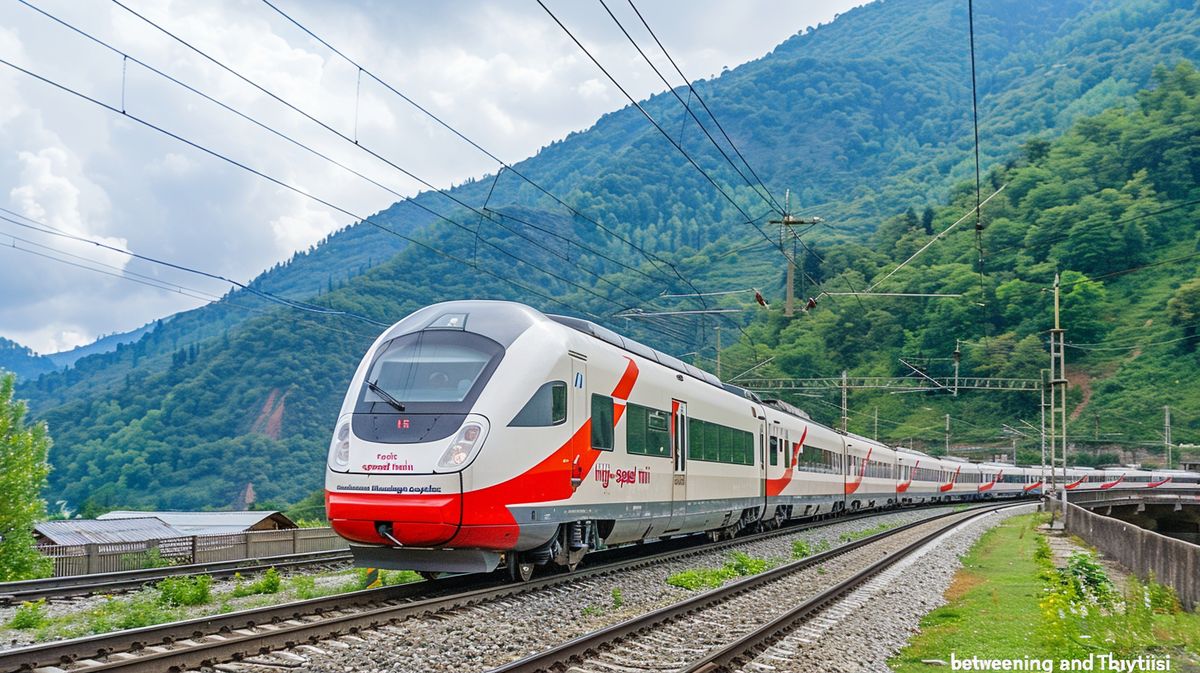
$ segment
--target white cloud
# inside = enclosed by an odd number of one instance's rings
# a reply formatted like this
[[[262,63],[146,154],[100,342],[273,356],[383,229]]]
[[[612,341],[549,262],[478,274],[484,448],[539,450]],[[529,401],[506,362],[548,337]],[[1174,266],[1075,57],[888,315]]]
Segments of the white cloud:
[[[352,219],[86,102],[0,66],[0,195],[13,209],[67,230],[147,254],[245,280]],[[282,8],[420,103],[507,161],[519,161],[554,140],[626,102],[537,5],[483,0],[453,0],[425,5],[288,0]],[[494,163],[364,75],[261,4],[230,0],[199,3],[170,0],[129,0],[134,8],[335,128],[438,186],[494,171]],[[0,4],[0,56],[118,107],[145,118],[362,216],[384,208],[397,198],[196,97],[14,2]],[[55,263],[20,251],[0,252],[0,333],[45,353],[197,305],[197,300]],[[416,193],[418,184],[264,95],[112,4],[42,0],[37,5],[341,161],[403,194]],[[680,13],[677,5],[641,3],[643,13],[687,73],[701,77],[763,54],[784,38],[857,3],[852,0],[799,3],[699,1]],[[598,6],[555,0],[550,6],[637,97],[660,91],[661,85]],[[139,263],[117,254],[38,237],[37,242],[218,295],[227,287]],[[628,10],[614,9],[646,47],[652,45]],[[23,231],[0,221],[0,242]]]

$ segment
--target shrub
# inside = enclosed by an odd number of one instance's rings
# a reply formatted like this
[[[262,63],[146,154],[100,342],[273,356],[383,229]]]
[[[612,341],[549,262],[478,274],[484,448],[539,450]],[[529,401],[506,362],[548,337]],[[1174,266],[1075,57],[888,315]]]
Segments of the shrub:
[[[158,603],[165,605],[178,606],[185,606],[205,604],[210,601],[211,597],[210,589],[213,578],[207,574],[191,577],[169,577],[157,583]]]
[[[22,602],[8,623],[9,628],[21,630],[40,628],[50,622],[45,610],[45,599],[41,599],[31,602]]]
[[[315,598],[318,594],[314,578],[310,576],[300,575],[292,578],[292,587],[297,597],[304,600]]]
[[[248,584],[243,584],[240,574],[235,574],[235,587],[233,591],[233,596],[238,597],[242,597],[260,594],[274,594],[280,591],[282,584],[282,577],[274,567],[270,568],[257,580]]]

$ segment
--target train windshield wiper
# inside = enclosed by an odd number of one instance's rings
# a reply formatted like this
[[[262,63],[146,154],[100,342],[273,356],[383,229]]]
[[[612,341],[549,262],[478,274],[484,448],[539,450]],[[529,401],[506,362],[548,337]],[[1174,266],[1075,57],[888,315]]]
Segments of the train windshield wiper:
[[[405,408],[404,404],[399,401],[376,383],[368,379],[366,380],[366,384],[370,390],[382,398],[390,405],[399,411],[404,412]]]

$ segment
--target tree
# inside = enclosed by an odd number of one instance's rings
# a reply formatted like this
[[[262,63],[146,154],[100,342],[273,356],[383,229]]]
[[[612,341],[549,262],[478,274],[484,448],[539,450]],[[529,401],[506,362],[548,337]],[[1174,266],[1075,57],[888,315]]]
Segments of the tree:
[[[36,552],[32,530],[34,523],[46,517],[45,502],[39,495],[45,486],[49,470],[47,458],[51,443],[45,423],[30,425],[25,423],[26,406],[23,401],[14,400],[15,374],[0,375],[0,493],[5,494],[0,500],[0,581],[13,581],[49,576],[53,568],[52,561]]]
[[[1194,279],[1182,285],[1172,296],[1167,303],[1167,311],[1172,324],[1183,327],[1184,340],[1182,344],[1184,352],[1195,352],[1197,345],[1197,323],[1200,319],[1200,279]]]

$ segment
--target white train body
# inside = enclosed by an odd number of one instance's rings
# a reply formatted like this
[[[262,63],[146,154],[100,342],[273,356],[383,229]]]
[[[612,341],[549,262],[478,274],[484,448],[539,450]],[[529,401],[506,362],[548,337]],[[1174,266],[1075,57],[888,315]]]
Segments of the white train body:
[[[588,549],[686,533],[730,535],[749,525],[774,526],[786,519],[897,505],[1039,494],[1043,469],[941,459],[831,430],[783,403],[764,401],[689,365],[585,321],[545,315],[518,303],[460,300],[423,308],[382,333],[355,371],[341,410],[327,460],[326,505],[332,527],[350,542],[361,564],[429,571],[488,571],[502,561],[576,563]],[[1071,470],[1073,488],[1196,486],[1200,475],[1178,472]]]

